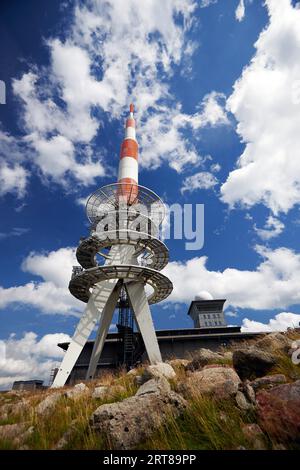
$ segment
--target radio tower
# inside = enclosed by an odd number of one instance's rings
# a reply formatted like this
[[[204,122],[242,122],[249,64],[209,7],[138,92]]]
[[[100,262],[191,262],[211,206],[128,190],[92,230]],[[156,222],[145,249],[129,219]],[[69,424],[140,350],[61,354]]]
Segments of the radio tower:
[[[80,265],[73,268],[73,272],[69,287],[71,294],[87,304],[53,383],[51,387],[59,387],[64,385],[93,329],[98,324],[96,337],[86,378],[90,380],[94,377],[115,308],[125,300],[132,311],[133,317],[141,334],[150,363],[154,364],[162,361],[149,306],[165,299],[170,295],[173,287],[171,281],[159,272],[167,265],[169,257],[167,247],[159,238],[159,227],[165,215],[164,205],[159,197],[149,189],[138,185],[138,146],[135,129],[134,107],[131,103],[129,116],[126,121],[125,136],[121,146],[118,182],[102,187],[89,197],[86,207],[87,216],[91,224],[90,236],[81,240],[76,253],[77,259]],[[149,294],[145,289],[147,284],[153,291]],[[99,257],[103,263],[98,262]]]

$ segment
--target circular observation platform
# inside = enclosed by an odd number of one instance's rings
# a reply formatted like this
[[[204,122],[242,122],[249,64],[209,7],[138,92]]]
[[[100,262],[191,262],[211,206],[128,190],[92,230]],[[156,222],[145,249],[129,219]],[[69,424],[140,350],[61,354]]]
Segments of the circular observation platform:
[[[158,271],[153,269],[136,265],[109,265],[107,266],[99,266],[86,270],[81,273],[74,276],[69,283],[69,289],[72,295],[83,302],[88,302],[90,294],[90,289],[99,282],[112,279],[123,279],[121,280],[140,282],[150,285],[154,291],[148,298],[148,304],[154,304],[160,302],[168,297],[171,293],[173,289],[172,282],[165,276]]]
[[[165,217],[166,210],[163,202],[154,192],[143,186],[132,184],[116,183],[101,187],[92,194],[87,201],[86,208],[86,213],[89,220],[92,224],[95,224],[109,212],[120,210],[120,206],[122,209],[126,204],[120,195],[124,194],[124,189],[126,186],[126,199],[131,202],[127,204],[127,210],[132,214],[142,214],[146,215],[154,221],[156,225],[160,225]]]
[[[97,253],[101,256],[109,258],[109,254],[102,254],[101,250],[107,249],[115,245],[127,245],[136,246],[135,255],[139,256],[145,252],[146,257],[145,259],[152,269],[160,271],[168,264],[169,258],[169,253],[168,249],[164,243],[158,239],[146,233],[129,230],[117,230],[110,232],[103,232],[99,235],[95,234],[83,240],[78,247],[76,253],[77,260],[84,269],[89,269],[97,266],[98,264],[96,258]]]

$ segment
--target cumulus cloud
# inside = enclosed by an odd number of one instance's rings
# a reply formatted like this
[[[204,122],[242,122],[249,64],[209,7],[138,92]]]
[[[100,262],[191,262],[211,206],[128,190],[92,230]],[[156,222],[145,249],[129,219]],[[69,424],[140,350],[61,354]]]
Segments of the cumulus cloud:
[[[67,314],[77,316],[84,308],[84,304],[73,297],[68,290],[68,285],[72,271],[72,266],[77,264],[75,253],[75,248],[60,248],[59,250],[40,254],[38,253],[30,253],[28,257],[22,262],[22,270],[40,279],[31,281],[23,285],[19,285],[6,288],[0,286],[0,308],[3,309],[10,305],[17,304],[21,304],[34,307],[47,314]]]
[[[37,379],[44,380],[47,385],[49,381],[51,370],[58,365],[63,356],[63,352],[57,345],[57,343],[71,341],[68,335],[61,333],[48,334],[40,338],[33,332],[27,332],[18,340],[13,333],[7,340],[0,340],[0,348],[2,353],[0,357],[0,389],[10,389],[14,381],[21,380]]]
[[[14,193],[20,198],[24,196],[27,183],[28,172],[20,165],[16,164],[14,165],[10,165],[4,162],[0,162],[0,197],[7,193]]]
[[[212,294],[213,298],[227,298],[227,306],[238,308],[248,308],[258,310],[263,309],[286,308],[290,305],[300,303],[300,294],[299,290],[300,280],[300,254],[286,248],[278,248],[273,250],[257,245],[255,249],[262,259],[255,270],[241,270],[234,268],[228,268],[222,271],[213,271],[206,268],[207,256],[196,257],[184,262],[173,261],[164,269],[164,273],[172,280],[174,289],[167,301],[188,303],[196,295],[199,289],[206,290]]]
[[[194,114],[183,113],[180,105],[170,91],[169,83],[175,66],[180,64],[182,69],[197,46],[186,37],[193,26],[193,14],[198,4],[192,0],[148,0],[141,2],[137,0],[92,0],[87,3],[76,3],[70,27],[64,38],[59,37],[46,41],[50,56],[50,66],[40,70],[34,67],[13,82],[13,90],[23,104],[22,122],[26,135],[25,140],[34,153],[33,161],[44,178],[51,179],[60,184],[67,185],[72,179],[87,186],[105,174],[104,150],[96,139],[101,133],[104,121],[120,117],[132,99],[136,104],[141,153],[140,164],[146,168],[155,169],[166,160],[175,171],[181,171],[186,164],[200,164],[202,160],[193,144],[184,136],[188,125],[193,133],[206,126],[227,125],[228,121],[224,108],[225,96],[214,91],[204,97]]]
[[[284,223],[283,223],[278,219],[277,218],[270,215],[267,220],[265,224],[264,228],[258,229],[254,224],[254,229],[259,237],[263,240],[268,240],[272,238],[276,237],[281,234],[285,227]]]
[[[241,330],[244,332],[262,332],[281,331],[285,331],[289,328],[299,327],[300,323],[300,315],[295,313],[287,312],[282,312],[274,316],[274,318],[270,319],[268,323],[262,323],[257,321],[251,320],[247,318],[243,319]]]
[[[212,174],[208,172],[199,172],[197,173],[184,179],[182,189],[181,187],[181,192],[183,193],[187,191],[190,192],[194,191],[198,189],[205,189],[205,190],[213,188],[218,182],[217,178]]]
[[[237,121],[237,131],[245,145],[245,149],[237,163],[237,168],[231,171],[226,181],[221,188],[222,200],[232,207],[239,203],[245,206],[252,206],[259,203],[265,204],[275,215],[281,212],[287,213],[292,207],[300,202],[300,161],[298,157],[298,149],[300,145],[300,136],[298,125],[300,118],[299,82],[300,72],[299,56],[300,52],[300,11],[292,6],[290,0],[265,0],[269,16],[269,23],[260,35],[255,44],[256,52],[250,63],[243,71],[241,76],[234,85],[234,90],[227,102],[227,107],[234,115]]]

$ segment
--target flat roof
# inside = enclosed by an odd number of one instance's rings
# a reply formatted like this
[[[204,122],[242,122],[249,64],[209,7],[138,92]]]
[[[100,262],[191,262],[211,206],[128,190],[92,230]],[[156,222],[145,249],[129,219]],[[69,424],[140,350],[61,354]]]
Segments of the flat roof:
[[[224,338],[222,339],[231,338],[233,339],[238,338],[250,338],[255,336],[262,335],[266,334],[266,332],[241,332],[239,327],[228,327],[216,328],[212,327],[210,328],[191,328],[187,329],[165,330],[157,330],[156,334],[158,341],[170,340],[177,341],[191,339],[199,339],[206,340],[204,339]],[[117,332],[115,333],[110,333],[108,334],[105,342],[112,343],[116,342],[120,339],[121,335]],[[68,341],[63,343],[59,343],[58,346],[63,349],[67,350],[70,343]],[[94,344],[94,340],[88,340],[85,344]],[[207,332],[203,332],[204,329]],[[137,331],[135,334],[139,334]]]

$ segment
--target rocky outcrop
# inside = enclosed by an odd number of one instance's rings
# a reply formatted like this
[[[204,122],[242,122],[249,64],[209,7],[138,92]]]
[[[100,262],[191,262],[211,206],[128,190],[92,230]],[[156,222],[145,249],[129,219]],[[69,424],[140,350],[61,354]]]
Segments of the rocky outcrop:
[[[279,442],[300,442],[300,380],[297,381],[289,384],[280,385],[269,390],[260,390],[256,396],[258,407],[258,417],[260,426],[273,438],[278,439]]]
[[[39,403],[35,409],[37,415],[47,415],[51,413],[54,409],[58,401],[61,397],[63,392],[62,391],[58,391],[53,393],[49,395]]]
[[[276,358],[271,354],[265,351],[252,347],[250,348],[238,349],[233,352],[233,364],[234,368],[242,380],[254,378],[263,376],[271,370],[275,366],[276,362]]]
[[[0,407],[0,421],[4,421],[8,419],[10,418],[8,417],[15,417],[20,414],[23,414],[30,405],[27,399],[21,399],[21,400],[17,402],[13,402],[5,403]]]
[[[208,349],[202,348],[197,351],[192,360],[186,366],[186,370],[191,371],[202,369],[205,365],[219,362],[224,358],[221,354],[214,352]]]
[[[180,415],[186,407],[186,402],[181,396],[167,389],[166,384],[163,385],[163,379],[159,378],[156,385],[151,381],[144,384],[135,396],[129,398],[117,403],[105,404],[99,407],[93,414],[90,421],[92,429],[96,432],[100,432],[107,440],[110,448],[119,449],[132,449],[138,444],[151,436],[153,432],[163,424],[170,414],[176,417]]]
[[[171,392],[171,388],[169,382],[164,378],[163,377],[156,379],[152,379],[143,384],[138,390],[135,396],[141,396],[150,393],[167,394]]]
[[[11,441],[16,448],[20,448],[26,440],[31,436],[34,431],[34,427],[32,426],[28,427],[28,423],[24,422],[24,423],[9,424],[0,426],[0,438],[7,441]]]
[[[188,378],[187,383],[187,387],[191,393],[197,393],[205,395],[213,395],[218,398],[227,398],[231,396],[235,396],[238,391],[240,380],[237,374],[232,368],[226,367],[215,367],[211,368],[207,368],[200,371],[193,372]]]
[[[105,397],[108,394],[109,388],[108,386],[96,386],[92,394],[92,398],[101,399]]]
[[[0,426],[0,438],[3,439],[14,439],[19,436],[19,435],[24,433],[28,425],[27,423],[17,423],[15,424],[9,424]]]
[[[163,377],[167,379],[172,379],[176,377],[176,374],[173,368],[170,364],[166,363],[158,363],[154,365],[150,365],[146,367],[142,374],[142,381],[145,382],[153,378],[158,378]]]
[[[87,395],[90,393],[90,389],[83,383],[79,383],[70,389],[64,392],[64,396],[67,398],[73,399],[75,400]]]
[[[270,333],[264,336],[256,341],[255,346],[259,349],[269,352],[273,354],[280,352],[288,353],[289,349],[291,348],[292,342],[287,336],[283,334],[278,332],[273,332],[275,333]]]
[[[252,388],[256,391],[260,389],[260,388],[264,388],[269,389],[279,385],[287,382],[286,376],[282,374],[276,374],[272,375],[268,375],[260,378],[258,378],[251,382],[251,384]]]

